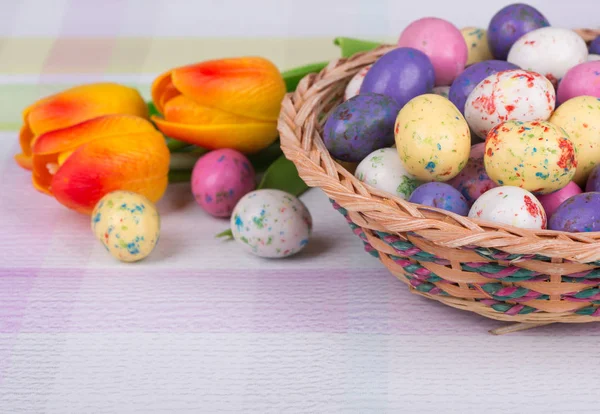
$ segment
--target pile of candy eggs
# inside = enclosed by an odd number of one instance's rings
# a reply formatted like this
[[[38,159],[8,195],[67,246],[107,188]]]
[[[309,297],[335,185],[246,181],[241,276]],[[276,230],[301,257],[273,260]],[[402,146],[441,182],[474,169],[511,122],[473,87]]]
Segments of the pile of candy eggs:
[[[487,29],[471,27],[460,30],[445,19],[429,17],[414,21],[401,33],[396,47],[359,72],[350,80],[342,103],[330,113],[323,131],[323,141],[335,159],[356,165],[355,176],[367,186],[396,198],[478,220],[536,230],[547,229],[571,232],[600,231],[600,60],[600,37],[587,46],[582,38],[572,30],[551,25],[542,13],[529,5],[519,3],[506,6],[491,17]]]

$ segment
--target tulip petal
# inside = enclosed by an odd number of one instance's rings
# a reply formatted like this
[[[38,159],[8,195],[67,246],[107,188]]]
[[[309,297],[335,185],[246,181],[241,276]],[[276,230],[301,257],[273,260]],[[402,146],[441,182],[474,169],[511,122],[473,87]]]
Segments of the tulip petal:
[[[267,59],[255,57],[237,58],[213,60],[174,69],[171,73],[172,83],[180,93],[189,97],[200,105],[222,109],[237,115],[264,121],[276,121],[280,110],[281,102],[286,92],[285,84],[281,74],[275,65]]]
[[[153,82],[151,92],[153,101],[158,111],[163,114],[165,110],[165,106],[169,100],[181,94],[175,87],[172,82],[171,73],[170,71],[161,75]]]
[[[69,156],[53,177],[51,185],[51,190],[56,199],[62,204],[81,213],[90,214],[98,200],[111,191],[122,190],[132,191],[143,195],[154,202],[158,201],[163,195],[168,183],[169,153],[162,135],[156,131],[151,131],[131,136],[127,135],[109,137],[105,139],[92,141],[80,147]]]
[[[31,155],[31,144],[35,137],[50,131],[67,127],[99,116],[111,114],[129,114],[145,118],[149,117],[147,105],[139,93],[134,89],[125,86],[112,83],[98,83],[78,86],[40,100],[28,107],[23,112],[24,123],[20,135],[20,143],[22,151],[16,158],[19,164],[26,167],[30,162],[26,158]]]
[[[256,123],[257,121],[250,118],[240,116],[215,108],[204,106],[198,104],[188,97],[183,95],[180,95],[170,100],[165,106],[164,117],[170,121],[168,122],[177,123],[198,125],[217,124],[231,124]]]
[[[193,125],[169,122],[159,117],[152,117],[152,119],[160,130],[166,135],[173,138],[208,149],[232,148],[246,154],[250,154],[255,153],[267,147],[277,139],[278,133],[275,122],[257,122],[246,124]]]
[[[85,143],[99,139],[104,139],[115,136],[120,136],[156,131],[152,123],[143,118],[129,115],[107,115],[88,120],[72,126],[45,133],[36,138],[32,150],[35,155],[50,154],[62,152],[76,148]]]
[[[24,120],[36,136],[49,131],[70,126],[95,117],[111,114],[128,114],[148,118],[148,109],[145,102],[137,90],[122,85],[111,83],[98,83],[78,86],[41,100],[24,110]]]
[[[31,154],[32,155],[31,143],[34,137],[32,132],[27,124],[25,124],[20,128],[19,137],[19,142],[23,153],[15,155],[15,159],[18,164],[23,168],[31,170],[32,166]]]

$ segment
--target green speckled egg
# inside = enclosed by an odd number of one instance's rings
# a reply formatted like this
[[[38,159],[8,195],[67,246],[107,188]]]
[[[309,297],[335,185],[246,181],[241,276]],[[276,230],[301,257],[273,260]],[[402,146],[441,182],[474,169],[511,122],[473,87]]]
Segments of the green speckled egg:
[[[458,175],[469,159],[471,140],[469,126],[460,112],[452,102],[441,96],[433,94],[424,94],[414,98],[405,105],[398,115],[395,125],[395,136],[396,146],[401,160],[407,171],[421,181],[447,181]]]
[[[125,191],[115,191],[106,195],[98,202],[93,211],[91,221],[92,229],[96,237],[115,258],[125,262],[135,262],[143,259],[151,253],[158,242],[160,231],[160,216],[154,204],[145,197],[136,193]]]

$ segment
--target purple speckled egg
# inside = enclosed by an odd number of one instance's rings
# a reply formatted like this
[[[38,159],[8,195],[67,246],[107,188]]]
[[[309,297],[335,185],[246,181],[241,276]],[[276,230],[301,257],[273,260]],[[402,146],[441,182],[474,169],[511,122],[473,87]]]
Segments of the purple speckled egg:
[[[469,211],[469,206],[464,196],[456,189],[449,184],[437,182],[431,182],[419,186],[412,194],[409,201],[413,203],[420,204],[450,211],[463,216],[467,215]]]
[[[448,182],[448,183],[462,193],[469,205],[473,204],[477,198],[490,189],[497,187],[496,183],[490,179],[485,169],[484,162],[484,158],[485,142],[474,144],[471,148],[469,159],[466,165],[457,176]]]
[[[472,65],[468,67],[455,79],[450,88],[448,96],[450,100],[461,112],[464,115],[465,104],[469,95],[478,84],[490,75],[507,70],[520,69],[517,65],[505,61],[495,60],[487,60]]]
[[[585,190],[587,192],[600,192],[600,164],[597,164],[591,171],[587,179]]]
[[[592,96],[600,99],[600,61],[588,61],[577,65],[568,70],[564,77],[560,81],[557,91],[556,98],[558,105],[572,98],[580,96]]]
[[[400,108],[394,99],[388,96],[372,93],[362,93],[338,105],[328,118],[323,129],[323,137],[324,143],[332,156],[339,160],[347,162],[359,162],[373,151],[383,148],[392,146],[394,142],[394,124]]]
[[[593,54],[600,55],[600,36],[597,36],[590,44],[588,49],[590,54]]]
[[[574,195],[561,204],[549,220],[549,229],[554,230],[570,232],[591,232],[600,231],[600,192],[591,192]]]
[[[434,68],[429,58],[421,51],[406,47],[400,47],[390,51],[378,59],[368,71],[361,86],[361,93],[373,92],[393,97],[401,108],[414,97],[431,92],[434,86],[435,77]]]
[[[502,60],[506,60],[509,51],[512,46],[520,37],[529,32],[539,28],[546,27],[550,25],[547,19],[536,9],[526,4],[520,3],[514,3],[503,8],[495,14],[491,20],[487,31],[489,48],[495,58]]]
[[[232,149],[219,149],[210,152],[199,159],[194,166],[191,179],[192,192],[198,204],[207,212],[216,217],[229,217],[238,201],[246,194],[254,189],[256,185],[254,169],[248,159],[241,153]]]
[[[540,202],[544,208],[546,213],[547,217],[551,217],[561,204],[566,200],[574,195],[582,193],[581,188],[574,182],[572,181],[560,190],[550,193],[551,194],[540,195],[537,197]]]

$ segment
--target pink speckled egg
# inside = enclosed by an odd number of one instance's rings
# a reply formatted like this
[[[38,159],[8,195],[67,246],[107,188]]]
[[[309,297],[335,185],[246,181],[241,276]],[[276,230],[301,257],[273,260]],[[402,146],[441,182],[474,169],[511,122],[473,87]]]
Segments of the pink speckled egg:
[[[461,192],[470,205],[484,193],[492,188],[497,187],[497,185],[488,175],[485,169],[484,162],[485,143],[474,144],[471,148],[469,159],[466,165],[457,176],[447,183]]]
[[[460,30],[451,23],[443,19],[431,17],[427,17],[415,21],[408,26],[402,33],[398,41],[398,47],[409,47],[420,50],[429,57],[433,65],[435,73],[435,86],[444,86],[451,85],[453,80],[464,70],[468,57],[468,49],[464,38]]]
[[[344,95],[344,101],[345,101],[359,94],[360,92],[360,88],[366,75],[368,71],[372,65],[369,65],[364,67],[357,73],[353,76],[347,85]]]
[[[582,96],[589,96],[600,97],[600,61],[589,61],[575,66],[569,70],[559,84],[557,94],[557,100],[559,104],[565,102],[573,97]]]
[[[574,182],[570,182],[568,185],[557,191],[546,195],[541,195],[537,197],[540,202],[544,208],[546,213],[547,217],[551,217],[559,206],[566,200],[572,196],[578,194],[582,193],[582,189]]]
[[[549,80],[537,73],[518,69],[514,69],[492,74],[479,83],[469,95],[465,104],[465,117],[472,130],[480,137],[485,139],[490,130],[501,123],[510,120],[525,121],[548,120],[555,107],[555,91]]]
[[[232,149],[218,149],[210,152],[199,159],[196,163],[192,173],[191,184],[193,194],[198,204],[207,212],[216,217],[229,217],[238,201],[246,194],[253,190],[256,186],[254,169],[248,159],[241,153]]]

